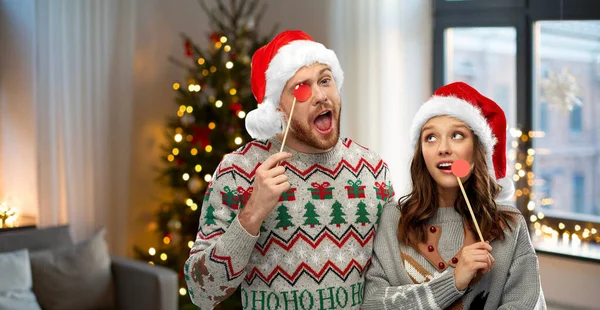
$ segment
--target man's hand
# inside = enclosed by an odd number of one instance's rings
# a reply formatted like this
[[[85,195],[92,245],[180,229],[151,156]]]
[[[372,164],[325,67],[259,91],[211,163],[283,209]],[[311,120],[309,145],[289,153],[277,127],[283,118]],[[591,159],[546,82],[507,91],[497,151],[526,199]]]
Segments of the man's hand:
[[[288,190],[290,187],[287,176],[284,173],[286,168],[276,165],[281,161],[291,158],[292,154],[285,152],[281,152],[272,155],[257,168],[253,185],[253,192],[248,202],[238,216],[240,223],[248,232],[254,235],[258,235],[262,223],[275,207],[282,193]]]
[[[480,269],[483,274],[488,272],[493,266],[494,260],[490,253],[492,251],[492,247],[487,242],[480,242],[464,247],[462,250],[460,259],[454,271],[455,283],[457,290],[464,290],[475,276]]]

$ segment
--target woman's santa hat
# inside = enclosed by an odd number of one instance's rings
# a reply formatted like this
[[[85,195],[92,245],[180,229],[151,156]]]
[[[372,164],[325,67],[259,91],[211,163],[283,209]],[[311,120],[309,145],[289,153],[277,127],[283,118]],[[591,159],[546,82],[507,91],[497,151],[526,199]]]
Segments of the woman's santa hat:
[[[457,119],[465,123],[477,136],[484,148],[489,172],[503,188],[496,201],[508,201],[513,198],[514,186],[512,179],[506,176],[506,138],[507,124],[504,112],[494,101],[482,95],[472,87],[462,82],[455,82],[439,88],[428,101],[424,103],[414,117],[410,131],[410,139],[414,148],[418,143],[423,125],[430,119],[437,116],[446,115]]]
[[[282,91],[286,84],[300,68],[317,63],[329,65],[339,91],[343,84],[343,72],[335,53],[321,44],[316,42],[307,34],[298,30],[288,30],[277,35],[271,42],[257,50],[252,57],[251,74],[251,89],[259,105],[257,109],[250,111],[246,117],[246,128],[251,137],[255,139],[267,139],[282,131],[285,118],[282,112],[277,111]]]

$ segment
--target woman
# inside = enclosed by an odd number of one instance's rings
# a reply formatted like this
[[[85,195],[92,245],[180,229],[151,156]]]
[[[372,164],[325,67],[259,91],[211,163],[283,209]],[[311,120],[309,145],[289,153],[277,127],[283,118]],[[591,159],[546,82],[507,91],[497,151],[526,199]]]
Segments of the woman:
[[[510,178],[506,178],[506,118],[500,107],[465,83],[453,83],[438,89],[416,114],[411,127],[411,140],[416,150],[410,167],[413,187],[411,193],[401,198],[397,205],[387,205],[384,209],[375,242],[372,263],[366,274],[365,298],[362,309],[546,309],[539,277],[537,258],[529,238],[526,222],[517,209],[497,202],[511,198],[514,191]],[[471,164],[471,171],[462,181],[485,242],[481,242],[456,178],[450,170],[452,163],[460,158]]]

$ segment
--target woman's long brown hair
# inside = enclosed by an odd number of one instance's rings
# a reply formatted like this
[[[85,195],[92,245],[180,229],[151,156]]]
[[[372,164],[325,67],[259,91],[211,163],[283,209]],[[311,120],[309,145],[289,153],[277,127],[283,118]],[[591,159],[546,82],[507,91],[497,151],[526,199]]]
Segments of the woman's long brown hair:
[[[427,169],[422,153],[421,143],[419,138],[411,164],[412,191],[407,195],[400,198],[398,205],[401,215],[398,226],[398,238],[400,242],[415,247],[418,243],[426,241],[426,221],[434,216],[439,207],[439,196],[436,183]],[[517,212],[498,210],[495,200],[501,190],[500,186],[488,172],[484,150],[477,136],[473,134],[474,144],[473,154],[474,162],[474,168],[472,174],[464,184],[465,191],[469,199],[482,234],[485,240],[490,240],[498,238],[502,241],[505,237],[503,227],[508,226],[512,230],[507,221],[516,221]],[[461,192],[457,197],[454,207],[468,222],[473,231],[476,230],[466,203]]]

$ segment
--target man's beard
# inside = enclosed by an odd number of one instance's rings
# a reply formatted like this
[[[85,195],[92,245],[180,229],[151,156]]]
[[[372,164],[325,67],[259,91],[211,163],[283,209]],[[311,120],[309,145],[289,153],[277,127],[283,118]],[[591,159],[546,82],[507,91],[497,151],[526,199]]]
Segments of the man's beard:
[[[291,120],[290,134],[293,134],[294,138],[300,142],[310,147],[321,150],[327,150],[331,149],[336,145],[340,135],[340,122],[341,106],[336,113],[335,109],[332,109],[331,115],[332,119],[331,121],[335,123],[334,129],[323,138],[321,134],[312,131],[313,124],[300,121],[296,119]],[[334,118],[337,117],[337,120]]]

